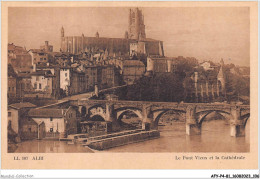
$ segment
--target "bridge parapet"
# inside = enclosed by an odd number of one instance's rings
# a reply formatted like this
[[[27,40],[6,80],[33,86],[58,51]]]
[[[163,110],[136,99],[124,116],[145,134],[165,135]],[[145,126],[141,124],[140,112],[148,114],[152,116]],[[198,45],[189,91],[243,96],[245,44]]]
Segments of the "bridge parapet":
[[[70,102],[71,105],[85,106],[90,114],[92,108],[95,113],[99,112],[101,116],[105,118],[105,120],[118,124],[117,122],[127,111],[131,111],[135,113],[139,118],[143,118],[142,119],[145,129],[148,123],[151,128],[157,128],[158,122],[162,115],[171,110],[180,113],[185,114],[186,122],[186,133],[189,135],[200,134],[201,130],[201,125],[204,119],[208,115],[213,112],[216,112],[222,115],[230,121],[231,131],[231,136],[239,136],[242,132],[246,122],[245,121],[249,118],[250,112],[250,105],[238,105],[222,103],[215,103],[211,104],[203,103],[188,103],[166,102],[135,101],[101,100],[75,100]]]

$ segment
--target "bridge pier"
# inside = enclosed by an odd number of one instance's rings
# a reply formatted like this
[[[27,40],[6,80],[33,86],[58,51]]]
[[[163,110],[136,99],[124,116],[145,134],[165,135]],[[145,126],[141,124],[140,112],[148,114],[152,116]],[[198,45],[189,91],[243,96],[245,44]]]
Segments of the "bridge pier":
[[[240,120],[241,112],[240,107],[235,106],[231,108],[231,117],[232,117],[230,121],[230,134],[232,137],[236,137],[245,136],[245,127],[243,123],[243,120]]]
[[[198,124],[186,124],[186,134],[189,135],[200,135],[201,133],[201,128],[202,127],[198,126]]]
[[[143,117],[142,124],[142,129],[146,130],[157,129],[158,127],[154,124],[153,119],[152,113],[151,111],[151,107],[143,106],[143,115],[142,113]]]
[[[230,135],[233,137],[238,137],[245,136],[245,129],[243,125],[230,125]]]
[[[188,106],[186,110],[186,134],[189,135],[200,135],[201,133],[201,126],[197,123],[196,118],[196,107],[190,106]]]
[[[111,104],[107,103],[106,106],[106,121],[108,122],[107,127],[107,132],[111,132],[118,131],[120,130],[120,126],[117,120],[116,119],[116,113],[114,109],[114,104]]]

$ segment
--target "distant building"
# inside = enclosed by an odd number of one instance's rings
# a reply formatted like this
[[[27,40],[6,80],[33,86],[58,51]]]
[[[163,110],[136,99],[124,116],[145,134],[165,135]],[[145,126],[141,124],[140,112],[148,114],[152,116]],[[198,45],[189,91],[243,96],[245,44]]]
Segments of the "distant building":
[[[102,75],[101,80],[102,78],[101,85],[100,84],[101,88],[101,89],[106,88],[110,88],[116,86],[120,85],[119,84],[119,72],[117,68],[113,65],[104,65],[106,66],[102,66]]]
[[[77,133],[77,123],[78,123],[76,110],[72,107],[67,107],[69,108],[45,108],[33,109],[29,111],[28,116],[33,120],[39,125],[43,125],[41,124],[44,123],[43,128],[43,134],[42,138],[63,138],[70,134],[74,134]]]
[[[53,97],[57,98],[59,97],[60,87],[60,67],[57,65],[53,65],[48,63],[46,64],[40,65],[36,65],[36,70],[39,71],[45,71],[45,72],[50,74],[50,71],[53,76],[52,81],[52,93]]]
[[[122,68],[123,74],[123,79],[126,84],[130,85],[134,83],[137,80],[143,75],[144,75],[145,71],[145,66],[142,61],[136,60],[126,60],[124,61],[123,62]]]
[[[17,96],[17,78],[14,76],[8,76],[8,96],[9,98],[13,98]]]
[[[17,73],[20,72],[30,72],[32,65],[32,59],[31,55],[27,52],[27,50],[21,47],[17,46],[16,46],[13,44],[8,44],[8,63],[11,64],[14,69]]]
[[[18,83],[17,79],[17,75],[14,70],[12,66],[10,65],[12,64],[8,64],[8,91],[7,93],[9,98],[12,98],[17,96],[17,83]]]
[[[45,41],[45,45],[41,46],[40,45],[40,49],[46,52],[53,52],[53,46],[48,44],[50,43],[47,41]]]
[[[177,60],[174,58],[170,58],[162,57],[158,58],[154,57],[148,57],[147,60],[147,72],[160,73],[164,73],[169,72],[167,73],[172,73],[177,71]]]
[[[9,44],[8,45],[8,57],[11,56],[12,58],[13,55],[19,53],[17,54],[22,53],[26,52],[26,49],[22,47],[14,45],[13,43]]]
[[[53,83],[53,79],[55,76],[50,72],[52,71],[45,71],[41,70],[43,71],[39,71],[31,73],[31,83],[33,87],[34,93],[30,94],[27,94],[27,97],[30,97],[31,94],[32,96],[31,97],[51,98],[53,93],[53,87],[52,89]]]
[[[223,100],[226,94],[226,82],[225,75],[223,70],[223,66],[224,64],[222,60],[221,62],[221,66],[217,68],[219,69],[209,70],[198,71],[194,72],[191,76],[185,78],[185,79],[183,83],[185,91],[185,97],[187,102],[208,102],[220,99]]]
[[[23,120],[26,116],[29,109],[36,107],[34,104],[27,102],[22,102],[20,103],[10,104],[8,107],[8,122],[11,123],[11,128],[19,135],[22,130],[21,120]]]
[[[17,97],[21,98],[25,96],[27,95],[25,94],[31,94],[33,91],[33,87],[31,83],[31,74],[29,73],[18,73],[17,78],[18,83],[17,84]]]
[[[113,65],[102,65],[100,66],[94,65],[92,66],[86,66],[85,69],[85,84],[87,85],[86,88],[87,91],[92,90],[94,90],[94,86],[97,85],[98,85],[99,89],[110,88],[119,85],[120,81],[119,80],[119,70]]]
[[[205,61],[199,64],[199,66],[203,67],[203,69],[207,71],[208,70],[213,70],[219,67],[217,66],[212,62],[210,61]]]
[[[64,67],[60,67],[60,88],[64,90],[68,96],[69,93],[69,88],[71,84],[71,67],[65,66]]]
[[[45,50],[41,49],[30,49],[29,52],[32,58],[32,65],[35,64],[40,64],[45,63],[45,64],[49,62],[49,56],[47,52]]]
[[[129,12],[129,21],[128,30],[130,31],[125,33],[125,38],[111,38],[101,37],[99,33],[97,32],[94,37],[85,37],[83,33],[82,36],[65,36],[65,31],[63,27],[61,29],[61,52],[68,52],[74,54],[78,54],[91,51],[100,50],[105,52],[106,50],[108,56],[114,56],[114,54],[131,54],[132,55],[142,53],[140,54],[155,55],[164,56],[163,43],[162,41],[146,38],[144,20],[144,16],[142,15],[142,11],[137,8],[131,8]]]
[[[71,72],[71,84],[69,88],[69,91],[70,95],[78,94],[81,93],[86,92],[85,73],[82,71],[78,71],[75,69],[74,68]]]
[[[85,79],[86,87],[87,91],[91,90],[92,92],[94,89],[95,84],[101,83],[101,75],[97,75],[100,74],[101,74],[101,68],[100,68],[97,66],[85,66]]]

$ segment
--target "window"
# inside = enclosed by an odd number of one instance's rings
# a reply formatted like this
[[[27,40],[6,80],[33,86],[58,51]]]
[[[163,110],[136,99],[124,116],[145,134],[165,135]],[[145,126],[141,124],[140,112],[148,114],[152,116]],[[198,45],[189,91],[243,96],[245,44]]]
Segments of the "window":
[[[36,61],[36,58],[34,58],[34,61]]]
[[[53,118],[51,116],[50,121],[53,121]]]
[[[31,132],[31,128],[28,128],[28,131]]]
[[[10,91],[10,87],[8,87],[8,91]]]
[[[65,77],[67,77],[67,73],[65,73]]]
[[[36,81],[39,81],[39,76],[36,76]]]
[[[14,87],[12,87],[12,91],[14,91]]]
[[[41,83],[39,83],[39,89],[41,89]]]
[[[37,89],[37,83],[34,84],[34,89]]]
[[[8,117],[11,117],[11,112],[8,112]]]
[[[53,132],[53,128],[50,128],[50,132]]]
[[[41,62],[43,59],[44,58],[40,58]]]

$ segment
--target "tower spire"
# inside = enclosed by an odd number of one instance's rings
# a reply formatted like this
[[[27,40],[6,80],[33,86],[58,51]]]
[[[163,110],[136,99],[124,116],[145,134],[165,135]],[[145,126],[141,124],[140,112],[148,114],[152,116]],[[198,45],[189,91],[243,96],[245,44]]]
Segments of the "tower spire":
[[[61,32],[61,37],[64,37],[64,29],[62,25]]]
[[[146,38],[145,32],[144,17],[142,13],[142,10],[140,10],[137,8],[133,8],[129,10],[129,24],[128,29],[129,37],[130,39],[134,39],[139,40],[139,38],[143,39]]]

